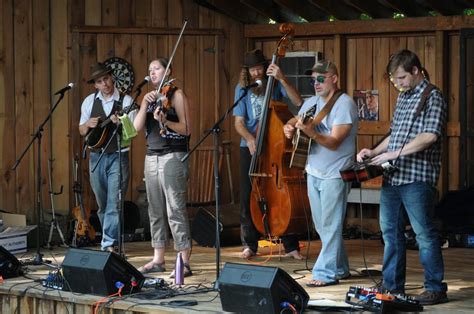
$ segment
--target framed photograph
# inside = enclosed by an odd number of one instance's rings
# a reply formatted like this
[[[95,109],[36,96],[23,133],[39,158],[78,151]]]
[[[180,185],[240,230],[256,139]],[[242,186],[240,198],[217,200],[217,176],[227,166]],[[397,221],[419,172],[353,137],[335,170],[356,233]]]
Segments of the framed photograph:
[[[358,108],[358,114],[360,120],[379,121],[379,103],[378,90],[354,90],[353,98]]]

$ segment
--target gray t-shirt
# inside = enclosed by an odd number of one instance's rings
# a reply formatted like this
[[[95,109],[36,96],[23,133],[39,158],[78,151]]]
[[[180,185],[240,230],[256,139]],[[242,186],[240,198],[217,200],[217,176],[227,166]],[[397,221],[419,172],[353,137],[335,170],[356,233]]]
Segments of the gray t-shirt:
[[[322,121],[318,126],[315,126],[315,130],[322,134],[330,134],[334,126],[341,125],[352,124],[352,128],[349,134],[340,145],[337,150],[331,150],[312,141],[309,155],[306,166],[306,172],[313,176],[324,179],[340,178],[339,170],[353,160],[355,155],[355,143],[358,127],[358,115],[357,108],[352,98],[344,93],[339,98],[334,105],[331,111]],[[325,104],[320,96],[313,96],[305,101],[299,112],[301,114],[307,111],[316,104],[317,106],[315,116],[321,111]]]

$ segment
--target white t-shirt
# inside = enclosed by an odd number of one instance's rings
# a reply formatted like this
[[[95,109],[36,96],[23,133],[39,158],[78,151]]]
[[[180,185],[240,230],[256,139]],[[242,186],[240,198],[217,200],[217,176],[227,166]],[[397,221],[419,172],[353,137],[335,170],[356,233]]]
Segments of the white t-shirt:
[[[331,150],[312,141],[310,150],[305,169],[309,174],[322,179],[340,178],[339,170],[353,160],[355,155],[355,150],[356,138],[358,127],[358,115],[357,108],[352,98],[344,93],[337,100],[329,114],[324,117],[321,123],[314,127],[316,131],[322,134],[330,134],[334,126],[351,124],[352,128],[349,134],[340,145],[337,150]],[[319,113],[326,103],[322,100],[320,96],[313,96],[305,101],[299,112],[301,114],[309,110],[312,106],[317,105],[315,116]]]

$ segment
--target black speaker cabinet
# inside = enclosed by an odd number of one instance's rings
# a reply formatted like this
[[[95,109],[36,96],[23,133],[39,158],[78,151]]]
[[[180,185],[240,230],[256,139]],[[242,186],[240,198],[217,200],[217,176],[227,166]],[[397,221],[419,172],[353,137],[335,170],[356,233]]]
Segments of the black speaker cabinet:
[[[143,285],[145,278],[137,269],[117,254],[109,252],[70,248],[67,253],[62,264],[63,275],[66,281],[64,288],[74,292],[101,295],[105,296],[118,292],[117,283],[120,282],[124,284],[124,288],[122,290],[122,294],[129,294],[139,291]],[[132,282],[135,283],[132,288]]]
[[[200,207],[193,220],[191,231],[192,237],[200,246],[207,247],[215,247],[216,237],[216,228],[215,209],[214,207],[207,209],[203,207]],[[240,244],[240,233],[239,210],[238,206],[220,206],[220,219],[219,238],[221,246],[227,246]]]
[[[22,266],[18,259],[6,249],[2,246],[0,246],[0,274],[4,279],[16,277],[22,275]]]
[[[290,302],[300,313],[307,305],[309,297],[305,290],[288,274],[280,268],[245,264],[226,263],[218,280],[218,285],[222,307],[224,311],[243,313],[280,313],[282,309],[280,305],[283,302]]]

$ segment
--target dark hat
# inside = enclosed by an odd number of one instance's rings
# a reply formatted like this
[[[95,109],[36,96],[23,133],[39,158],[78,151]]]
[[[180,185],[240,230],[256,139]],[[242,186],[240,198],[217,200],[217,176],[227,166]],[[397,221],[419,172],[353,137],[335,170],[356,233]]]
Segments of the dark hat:
[[[263,65],[267,63],[267,61],[263,53],[260,49],[256,49],[246,53],[244,60],[244,66],[249,68],[255,66],[259,65]]]
[[[90,77],[88,81],[87,82],[88,84],[92,84],[94,83],[96,79],[111,73],[114,70],[106,66],[102,63],[94,63],[90,68]]]
[[[311,69],[309,69],[305,70],[305,75],[310,75],[314,72],[320,73],[323,74],[329,72],[336,75],[338,74],[338,71],[336,65],[332,62],[328,60],[321,60],[317,62],[316,62]]]

